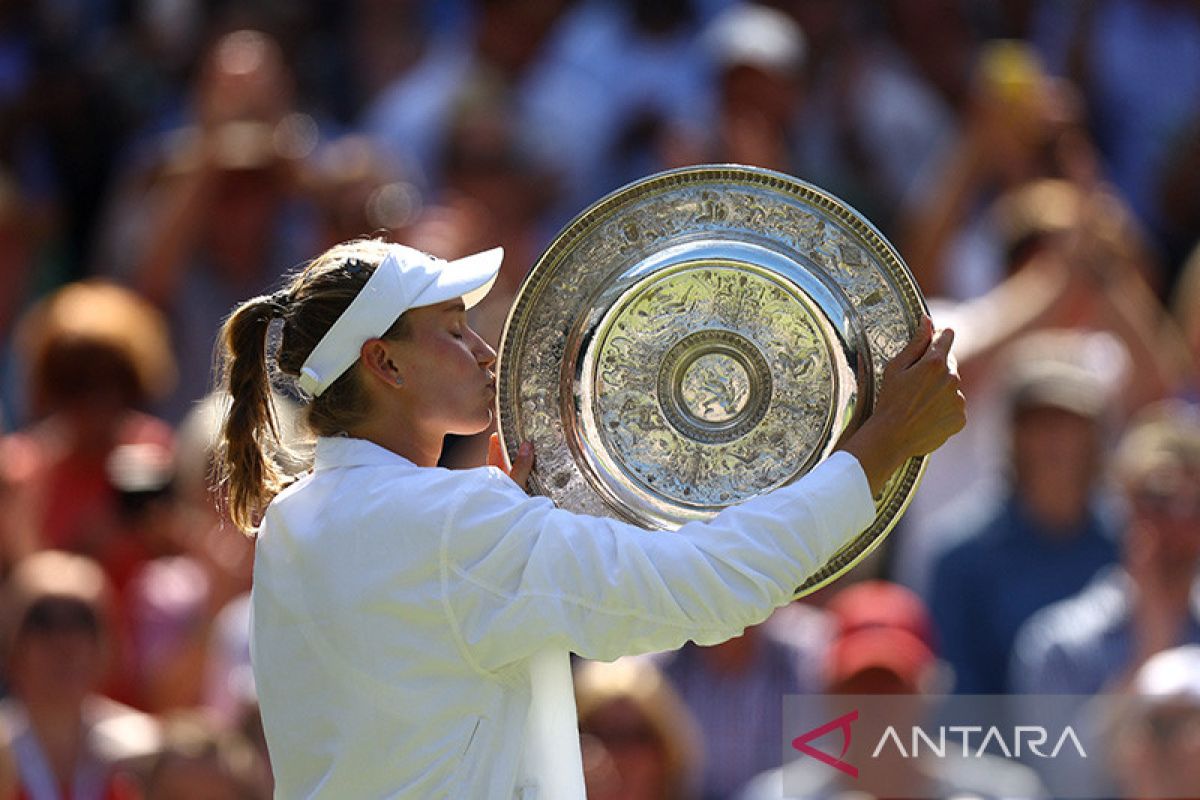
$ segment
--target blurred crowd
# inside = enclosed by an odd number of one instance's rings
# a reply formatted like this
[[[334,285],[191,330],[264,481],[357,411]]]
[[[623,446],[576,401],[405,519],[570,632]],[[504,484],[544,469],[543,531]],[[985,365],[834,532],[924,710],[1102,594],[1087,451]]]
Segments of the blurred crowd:
[[[223,399],[211,394],[213,341],[222,316],[328,246],[358,236],[379,236],[452,258],[501,244],[507,253],[498,284],[471,322],[494,346],[523,277],[560,227],[602,194],[659,169],[731,161],[781,170],[821,186],[862,211],[898,246],[928,298],[936,323],[955,327],[969,426],[932,458],[917,497],[891,538],[847,576],[724,645],[576,667],[578,706],[589,795],[595,799],[781,797],[782,786],[806,786],[803,797],[882,796],[901,779],[932,795],[1039,796],[1053,780],[1013,763],[977,765],[971,775],[913,762],[879,763],[847,785],[836,771],[782,776],[780,737],[783,694],[1013,694],[1051,694],[1125,698],[1101,723],[1085,708],[1079,718],[1107,756],[1067,781],[1103,796],[1200,797],[1200,4],[1192,0],[780,0],[755,4],[724,0],[215,0],[2,0],[0,21],[0,798],[267,798],[272,784],[249,665],[248,608],[252,546],[223,518],[208,476]],[[448,442],[444,463],[453,468],[483,463],[487,435]],[[279,407],[294,410],[295,397],[281,384]]]

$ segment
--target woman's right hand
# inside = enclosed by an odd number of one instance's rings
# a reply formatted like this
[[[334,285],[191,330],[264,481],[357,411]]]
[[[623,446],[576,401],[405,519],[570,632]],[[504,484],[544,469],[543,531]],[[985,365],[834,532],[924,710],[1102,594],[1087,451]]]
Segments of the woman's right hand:
[[[884,370],[882,385],[873,414],[839,447],[857,458],[866,474],[873,494],[878,495],[889,478],[907,459],[934,451],[965,425],[965,403],[951,349],[955,333],[950,329],[934,330],[930,318],[923,317],[913,338]]]

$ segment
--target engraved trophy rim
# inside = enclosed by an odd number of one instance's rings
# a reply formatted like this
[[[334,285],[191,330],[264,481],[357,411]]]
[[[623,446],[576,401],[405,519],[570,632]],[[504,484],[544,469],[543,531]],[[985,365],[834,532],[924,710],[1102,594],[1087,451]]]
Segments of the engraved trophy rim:
[[[787,174],[735,164],[706,164],[659,172],[621,187],[585,209],[559,232],[532,267],[509,311],[500,343],[497,371],[498,429],[502,446],[512,459],[521,440],[534,440],[538,456],[529,489],[571,510],[617,517],[649,529],[670,529],[799,478],[832,452],[841,436],[860,425],[873,408],[883,364],[906,343],[927,307],[915,280],[893,245],[860,213],[827,191]],[[915,456],[896,471],[876,500],[876,517],[867,529],[850,538],[795,591],[799,597],[832,582],[870,554],[894,527],[913,498],[927,459]],[[718,301],[676,313],[678,298],[737,296],[735,289],[763,300],[762,318],[739,312],[737,325],[715,315]],[[799,342],[808,343],[814,382],[796,385],[791,369]],[[780,442],[778,432],[815,426],[820,432],[808,446]],[[797,220],[822,232],[818,255],[796,238]],[[770,464],[759,471],[730,469],[748,459]],[[639,397],[629,417],[619,399]],[[696,480],[698,462],[710,467]]]

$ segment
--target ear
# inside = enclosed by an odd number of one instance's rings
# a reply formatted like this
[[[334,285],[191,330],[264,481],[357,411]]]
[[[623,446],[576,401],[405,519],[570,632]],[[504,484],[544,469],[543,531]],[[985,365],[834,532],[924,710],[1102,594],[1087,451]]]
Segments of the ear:
[[[401,361],[391,349],[392,345],[379,337],[365,341],[360,350],[360,360],[367,374],[391,387],[402,383],[403,379],[402,371],[398,365]]]

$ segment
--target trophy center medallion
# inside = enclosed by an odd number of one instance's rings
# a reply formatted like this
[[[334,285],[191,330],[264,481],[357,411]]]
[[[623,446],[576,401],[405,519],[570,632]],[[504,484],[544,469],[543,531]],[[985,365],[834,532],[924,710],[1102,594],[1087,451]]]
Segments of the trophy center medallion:
[[[697,423],[721,424],[731,421],[746,408],[750,394],[750,380],[746,370],[734,356],[719,352],[710,352],[699,356],[684,368],[680,389],[683,410],[691,415]]]
[[[667,352],[660,367],[658,381],[658,398],[668,423],[686,439],[700,443],[719,444],[740,438],[761,422],[769,407],[772,388],[771,375],[765,358],[757,346],[747,338],[730,330],[715,328],[692,333],[674,344]]]

